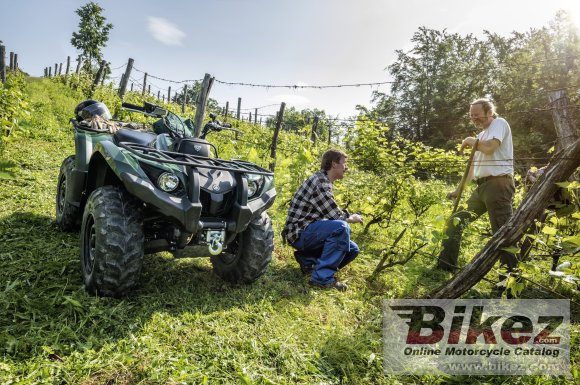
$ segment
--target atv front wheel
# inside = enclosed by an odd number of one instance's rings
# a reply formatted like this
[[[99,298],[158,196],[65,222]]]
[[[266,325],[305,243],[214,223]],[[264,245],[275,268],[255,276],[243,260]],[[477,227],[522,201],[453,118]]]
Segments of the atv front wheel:
[[[75,155],[65,158],[61,165],[58,180],[56,195],[56,220],[57,224],[62,230],[69,231],[77,230],[80,226],[81,216],[81,212],[80,208],[69,203],[67,198],[67,194],[70,194],[70,187],[72,182],[71,177],[75,161]]]
[[[271,221],[269,217],[266,213],[262,213],[261,216],[250,222],[246,230],[239,234],[236,238],[228,247],[227,251],[219,255],[210,257],[213,265],[214,272],[223,279],[232,283],[250,283],[254,281],[264,274],[272,258],[273,244],[273,233]]]
[[[85,208],[82,222],[80,251],[81,271],[85,286],[89,293],[105,296],[120,297],[124,295],[137,284],[143,263],[144,247],[143,221],[140,207],[135,200],[119,187],[105,186],[95,190],[89,197]]]

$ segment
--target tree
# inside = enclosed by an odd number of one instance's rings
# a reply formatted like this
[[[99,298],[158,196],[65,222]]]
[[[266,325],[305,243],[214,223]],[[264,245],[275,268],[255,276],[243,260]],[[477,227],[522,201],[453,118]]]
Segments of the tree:
[[[80,51],[79,58],[83,60],[83,70],[92,73],[96,72],[102,57],[101,48],[105,47],[108,40],[109,31],[114,27],[111,23],[106,23],[106,19],[101,13],[105,10],[100,6],[92,1],[85,5],[75,11],[80,18],[79,28],[79,32],[73,32],[71,44]]]
[[[556,139],[548,99],[549,90],[575,88],[580,81],[580,33],[566,12],[559,11],[548,27],[522,32],[512,32],[507,38],[484,30],[486,36],[480,39],[470,34],[463,36],[421,27],[412,37],[412,47],[409,51],[396,50],[396,59],[387,69],[393,80],[389,93],[373,93],[373,100],[376,104],[372,110],[358,109],[361,115],[387,124],[391,129],[392,134],[399,133],[402,137],[437,147],[452,148],[464,137],[473,133],[473,128],[467,116],[467,103],[478,97],[492,97],[498,108],[498,113],[509,121],[512,128],[516,158],[532,158],[545,153]],[[575,105],[580,102],[580,94],[570,91],[570,104]],[[580,124],[580,116],[576,116],[576,125]]]

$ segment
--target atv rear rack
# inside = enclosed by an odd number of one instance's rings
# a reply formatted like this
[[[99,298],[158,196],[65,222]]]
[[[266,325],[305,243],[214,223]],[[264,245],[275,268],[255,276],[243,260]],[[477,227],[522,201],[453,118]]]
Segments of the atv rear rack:
[[[121,142],[117,144],[122,148],[131,152],[137,156],[144,159],[155,161],[186,166],[228,171],[232,172],[256,174],[258,175],[273,176],[274,173],[252,163],[240,160],[226,160],[193,155],[176,152],[160,150],[151,147],[129,142]]]

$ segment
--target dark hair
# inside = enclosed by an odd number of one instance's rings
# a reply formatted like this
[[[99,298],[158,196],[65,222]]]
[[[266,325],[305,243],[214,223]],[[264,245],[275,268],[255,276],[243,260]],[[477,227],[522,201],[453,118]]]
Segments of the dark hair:
[[[495,106],[491,100],[484,98],[480,98],[470,103],[471,106],[479,104],[482,105],[483,112],[487,115],[490,110],[495,118],[496,115]]]
[[[346,153],[340,150],[334,149],[330,149],[325,152],[322,157],[321,164],[321,170],[326,171],[330,170],[332,167],[332,162],[339,163],[342,158],[347,158],[347,157]]]

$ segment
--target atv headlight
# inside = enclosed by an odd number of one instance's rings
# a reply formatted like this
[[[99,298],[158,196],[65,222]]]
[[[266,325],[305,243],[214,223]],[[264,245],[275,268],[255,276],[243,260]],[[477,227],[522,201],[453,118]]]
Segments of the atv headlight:
[[[164,172],[158,177],[157,182],[158,186],[164,191],[167,192],[171,192],[177,189],[179,185],[179,179],[175,174],[168,172]]]
[[[259,194],[263,186],[264,182],[264,176],[255,174],[247,174],[248,190],[248,199],[252,199],[253,198]]]

